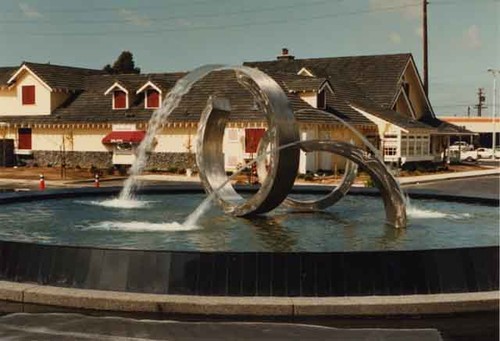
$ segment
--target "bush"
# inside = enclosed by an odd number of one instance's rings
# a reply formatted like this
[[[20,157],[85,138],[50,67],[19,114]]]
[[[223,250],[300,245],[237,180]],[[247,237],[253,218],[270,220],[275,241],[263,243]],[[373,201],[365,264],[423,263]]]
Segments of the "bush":
[[[375,187],[375,184],[372,178],[370,177],[369,177],[365,180],[364,185],[366,187]]]
[[[178,172],[178,168],[176,167],[169,167],[168,169],[167,167],[167,172],[170,173],[176,173]]]
[[[114,175],[115,173],[115,167],[113,166],[109,167],[108,166],[107,173],[109,175]]]
[[[307,181],[312,181],[314,179],[314,175],[311,173],[309,172],[304,175],[304,180]]]

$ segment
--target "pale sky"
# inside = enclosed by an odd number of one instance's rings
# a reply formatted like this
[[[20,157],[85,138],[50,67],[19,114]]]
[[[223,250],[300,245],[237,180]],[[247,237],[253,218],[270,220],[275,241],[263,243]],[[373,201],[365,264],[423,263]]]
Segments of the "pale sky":
[[[22,60],[94,68],[100,68],[114,61],[121,51],[128,50],[133,53],[136,64],[145,72],[162,72],[185,71],[208,63],[239,64],[245,61],[273,60],[285,46],[298,58],[310,58],[412,52],[422,75],[421,0],[146,0],[142,1],[122,0],[87,0],[83,1],[59,0],[0,0],[0,66],[13,66],[21,64]],[[430,98],[437,115],[465,115],[468,107],[477,103],[477,88],[485,88],[488,108],[484,115],[491,115],[493,77],[486,70],[490,68],[500,69],[500,0],[430,0],[428,5]],[[497,85],[500,93],[500,76]]]

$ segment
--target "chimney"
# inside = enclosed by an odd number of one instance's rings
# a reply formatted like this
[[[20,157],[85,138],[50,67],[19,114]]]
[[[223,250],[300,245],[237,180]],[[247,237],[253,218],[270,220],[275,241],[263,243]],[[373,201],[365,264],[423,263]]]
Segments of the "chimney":
[[[278,56],[277,57],[278,60],[292,60],[296,57],[295,56],[291,55],[289,55],[289,50],[286,48],[282,48],[282,54]]]

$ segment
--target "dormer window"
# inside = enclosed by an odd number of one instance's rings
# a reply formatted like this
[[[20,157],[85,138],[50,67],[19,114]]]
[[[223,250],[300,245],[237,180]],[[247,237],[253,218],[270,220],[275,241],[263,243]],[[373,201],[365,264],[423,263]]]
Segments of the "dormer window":
[[[115,82],[105,93],[105,95],[112,94],[112,107],[114,110],[123,109],[128,109],[129,105],[128,92],[125,87],[124,87],[117,82]]]
[[[144,92],[144,107],[147,109],[156,109],[160,107],[161,103],[162,91],[153,81],[149,80],[140,88],[135,92],[138,94]]]
[[[118,90],[117,90],[113,92],[113,109],[126,109],[127,107],[127,95],[124,91]]]
[[[325,89],[322,89],[322,90],[318,92],[317,97],[317,108],[320,109],[326,109],[326,93]]]
[[[146,100],[145,107],[149,109],[149,108],[153,108],[153,109],[161,107],[160,106],[160,94],[157,90],[153,89],[148,89],[145,94]]]

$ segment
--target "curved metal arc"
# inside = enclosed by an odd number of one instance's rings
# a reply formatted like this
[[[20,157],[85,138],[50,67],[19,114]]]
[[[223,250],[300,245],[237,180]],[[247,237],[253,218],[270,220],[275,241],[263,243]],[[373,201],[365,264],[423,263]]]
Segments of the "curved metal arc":
[[[407,223],[406,208],[405,197],[394,177],[388,172],[384,164],[377,158],[370,154],[366,153],[363,149],[344,142],[325,140],[300,141],[301,148],[305,151],[325,151],[343,156],[359,165],[363,169],[368,172],[381,192],[385,209],[387,223],[397,228],[406,227]]]
[[[294,198],[288,197],[284,200],[284,205],[299,210],[306,210],[313,211],[326,209],[339,201],[346,195],[353,184],[357,175],[358,166],[354,163],[347,160],[344,174],[339,185],[334,188],[331,192],[324,196],[317,199],[309,200],[299,200]]]
[[[218,106],[214,99],[209,99],[207,106],[203,112],[198,130],[197,160],[203,185],[208,193],[214,192],[216,199],[225,211],[237,216],[264,213],[273,209],[281,203],[292,188],[297,173],[299,158],[299,147],[284,148],[299,141],[298,128],[288,99],[279,85],[271,78],[259,70],[242,66],[238,67],[228,68],[237,72],[238,81],[247,88],[258,101],[265,111],[268,127],[273,133],[273,141],[270,155],[273,161],[267,176],[258,192],[247,200],[241,197],[229,183],[229,178],[225,175],[222,148],[222,140],[225,126],[230,111]],[[220,191],[213,191],[220,187]]]
[[[358,166],[354,163],[348,160],[347,160],[344,174],[339,185],[334,188],[329,194],[314,200],[300,200],[289,197],[286,198],[283,203],[287,206],[302,211],[313,211],[325,209],[335,204],[345,196],[354,182],[357,175]],[[272,139],[269,135],[273,134],[268,130],[262,137],[258,146],[258,155],[262,155],[266,154],[268,148]],[[261,183],[268,175],[268,166],[266,158],[262,158],[257,161],[257,174]],[[268,161],[272,163],[272,159]]]

